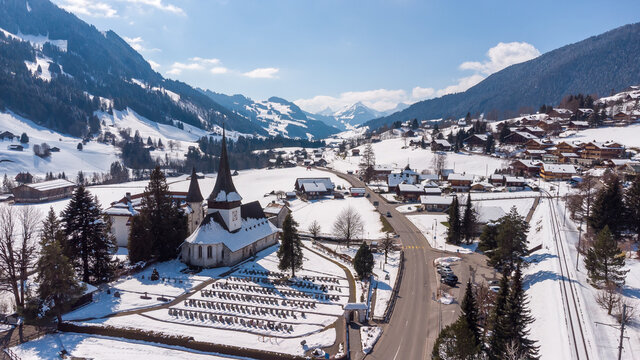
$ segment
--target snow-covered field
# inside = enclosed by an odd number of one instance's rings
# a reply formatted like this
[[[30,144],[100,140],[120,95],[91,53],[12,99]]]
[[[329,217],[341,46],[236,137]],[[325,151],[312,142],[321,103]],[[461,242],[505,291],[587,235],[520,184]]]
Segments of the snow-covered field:
[[[408,161],[411,168],[420,171],[429,169],[433,170],[433,161],[434,153],[429,149],[424,149],[409,147],[405,147],[405,139],[399,138],[397,139],[390,139],[372,144],[375,154],[375,159],[377,164],[391,165],[399,169],[405,167]],[[445,168],[450,168],[455,170],[455,172],[473,174],[479,176],[486,176],[491,174],[497,169],[502,168],[507,166],[503,160],[493,157],[477,155],[470,155],[462,153],[447,153]],[[356,171],[361,160],[361,156],[348,156],[344,159],[330,154],[326,154],[326,159],[334,169],[345,173],[349,170]],[[361,154],[364,150],[364,145],[359,147]],[[407,144],[412,139],[406,139]],[[419,140],[419,138],[415,138],[412,140]]]
[[[137,359],[146,359],[171,360],[175,359],[192,360],[206,360],[245,359],[236,357],[227,357],[217,354],[200,352],[180,347],[134,340],[73,333],[60,333],[45,336],[39,339],[16,346],[10,349],[21,359],[42,359],[42,360],[59,358],[59,353],[65,349],[71,357],[82,358],[108,360]]]
[[[174,296],[189,290],[203,281],[209,282],[203,289],[189,294],[186,299],[167,308],[151,309],[143,313],[80,321],[85,324],[157,331],[167,334],[192,336],[199,341],[205,341],[234,346],[260,349],[290,354],[301,355],[309,348],[330,346],[336,341],[336,334],[334,328],[329,328],[343,313],[342,307],[349,300],[349,285],[344,272],[340,267],[308,250],[304,250],[305,259],[303,269],[297,272],[296,283],[281,282],[275,245],[257,254],[257,260],[243,263],[229,276],[218,279],[220,269],[205,270],[180,283],[145,284],[139,278],[127,279],[117,285],[123,288],[136,288],[138,283],[150,286],[149,291],[164,292],[174,291]],[[168,261],[166,267],[158,266],[161,278],[166,269],[177,269],[181,267]],[[100,307],[99,301],[89,306]],[[302,339],[306,340],[306,345],[299,344]]]
[[[635,124],[625,127],[605,127],[590,129],[579,131],[573,136],[568,137],[562,140],[576,141],[577,140],[586,142],[589,141],[596,141],[600,142],[613,141],[620,143],[628,147],[640,147],[640,124]]]

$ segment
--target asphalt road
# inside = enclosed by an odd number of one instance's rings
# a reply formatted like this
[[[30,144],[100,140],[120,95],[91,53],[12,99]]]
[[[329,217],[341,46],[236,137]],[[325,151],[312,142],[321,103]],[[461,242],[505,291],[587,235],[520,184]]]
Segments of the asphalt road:
[[[405,253],[405,269],[395,306],[389,323],[383,325],[383,333],[372,351],[366,358],[370,359],[391,360],[401,359],[405,360],[430,359],[433,345],[441,328],[455,321],[459,314],[459,305],[442,305],[436,301],[440,284],[433,262],[438,257],[456,255],[432,249],[423,234],[404,215],[395,209],[396,204],[389,204],[379,195],[368,189],[370,202],[379,201],[378,209],[381,214],[392,213],[387,219],[398,235]],[[459,278],[459,284],[456,288],[443,287],[457,300],[462,298],[466,282],[470,277],[473,283],[477,283],[496,278],[494,273],[486,267],[484,257],[478,254],[459,255],[463,259],[451,267]],[[365,187],[364,183],[354,176],[341,173],[329,169],[329,171],[348,181],[355,187]]]

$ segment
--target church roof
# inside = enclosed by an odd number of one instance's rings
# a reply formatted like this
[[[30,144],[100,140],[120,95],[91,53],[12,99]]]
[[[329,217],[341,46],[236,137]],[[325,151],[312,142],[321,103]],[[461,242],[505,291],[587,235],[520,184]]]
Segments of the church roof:
[[[209,196],[208,200],[212,202],[232,202],[241,201],[242,197],[238,193],[233,183],[228,158],[226,144],[226,138],[224,129],[223,128],[222,143],[222,147],[218,172],[216,182],[213,191]]]
[[[204,198],[203,197],[200,190],[195,169],[195,166],[192,171],[189,188],[188,191],[186,198],[186,202],[202,202]]]

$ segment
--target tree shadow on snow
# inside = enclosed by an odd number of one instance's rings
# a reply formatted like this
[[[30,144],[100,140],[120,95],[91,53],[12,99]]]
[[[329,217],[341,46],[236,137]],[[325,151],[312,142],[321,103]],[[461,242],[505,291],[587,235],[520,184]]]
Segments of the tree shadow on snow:
[[[524,276],[523,282],[523,286],[524,290],[528,290],[532,286],[537,283],[544,281],[550,280],[554,281],[558,281],[569,280],[562,276],[554,272],[547,270],[543,270],[532,274],[528,274]],[[577,283],[575,280],[571,279],[571,282]]]

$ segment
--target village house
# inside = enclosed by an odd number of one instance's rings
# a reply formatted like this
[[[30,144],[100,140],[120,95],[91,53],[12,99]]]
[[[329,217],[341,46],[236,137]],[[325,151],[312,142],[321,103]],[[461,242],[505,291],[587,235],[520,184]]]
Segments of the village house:
[[[557,163],[576,163],[576,160],[580,158],[581,157],[577,154],[573,153],[560,153],[557,157]]]
[[[190,266],[207,267],[232,266],[254,255],[258,252],[277,243],[279,232],[278,228],[268,220],[258,200],[242,205],[242,198],[234,186],[227,157],[226,140],[223,129],[222,146],[219,168],[215,185],[207,201],[207,214],[200,225],[185,240],[180,247],[180,260]]]
[[[608,143],[604,143],[592,141],[587,143],[582,146],[581,156],[582,158],[598,160],[604,160],[622,157],[626,149],[620,144],[614,142]]]
[[[396,188],[396,194],[400,197],[406,201],[418,201],[419,197],[426,194],[424,186],[420,184],[399,184]]]
[[[581,121],[573,120],[575,121],[570,121],[568,125],[568,129],[573,130],[581,130],[589,128],[589,123],[586,121]]]
[[[508,191],[519,191],[524,190],[524,189],[526,185],[526,180],[524,177],[510,176],[506,176],[505,179],[505,187],[506,187]]]
[[[569,153],[578,153],[580,150],[580,146],[579,146],[575,144],[563,141],[555,145],[554,149],[549,148],[548,150],[549,152],[554,154]]]
[[[452,146],[451,145],[447,140],[443,139],[436,139],[432,141],[431,146],[431,150],[434,151],[451,151]]]
[[[375,164],[374,167],[373,174],[373,178],[376,180],[387,180],[389,175],[393,172],[393,168],[391,165],[381,164]]]
[[[562,126],[559,122],[552,119],[549,119],[545,120],[541,120],[539,121],[534,125],[544,130],[546,134],[553,135],[559,134],[562,130]]]
[[[11,191],[14,197],[14,201],[17,203],[37,203],[63,199],[71,196],[77,184],[65,179],[57,179],[38,183],[24,183],[12,189]]]
[[[418,183],[418,174],[407,165],[400,173],[392,173],[388,175],[387,182],[389,191],[394,191],[397,186],[402,183],[407,184],[414,184]]]
[[[485,148],[488,139],[488,135],[484,134],[474,134],[464,139],[464,143],[467,144],[468,147],[472,149],[477,147],[481,148]]]
[[[526,149],[529,150],[545,150],[554,146],[553,142],[547,141],[543,141],[540,139],[529,139],[525,144]]]
[[[286,205],[273,201],[267,205],[263,210],[269,221],[278,228],[282,228],[284,221],[286,217],[291,211]]]
[[[17,151],[23,151],[24,149],[25,148],[21,145],[17,144],[12,144],[8,146],[8,150]]]
[[[366,192],[366,189],[361,187],[351,187],[349,190],[350,195],[353,197],[361,197],[365,196]]]
[[[505,184],[505,176],[501,174],[492,174],[489,178],[489,183],[495,186],[504,186]]]
[[[453,173],[455,174],[451,174],[447,177],[447,181],[450,183],[452,191],[457,192],[468,192],[472,183],[474,179],[474,176],[470,174],[459,174]]]
[[[512,162],[510,166],[514,174],[519,175],[523,175],[529,177],[534,177],[538,176],[540,169],[542,163],[538,161],[532,160],[525,160],[519,159],[521,160],[516,160]]]
[[[570,119],[573,114],[572,110],[560,108],[554,108],[553,110],[548,113],[549,117],[553,118]]]
[[[438,196],[424,195],[420,197],[420,202],[424,210],[428,212],[445,212],[451,205],[454,197],[448,196],[444,197],[442,196]]]
[[[309,198],[316,198],[322,196],[327,196],[332,194],[334,190],[334,184],[329,177],[324,178],[297,178],[294,187],[297,193],[303,194]]]
[[[5,141],[3,140],[9,139],[7,140],[12,140],[17,137],[12,133],[8,131],[4,131],[0,133],[0,140]]]
[[[590,108],[578,108],[576,112],[576,117],[582,119],[586,118],[590,116],[594,113],[594,110]]]
[[[528,149],[522,154],[526,157],[525,158],[533,160],[538,160],[542,159],[543,155],[547,154],[548,153],[544,150],[538,150]]]
[[[545,134],[545,130],[539,127],[535,126],[524,126],[526,127],[522,127],[517,131],[525,132],[533,135],[538,138],[544,136]]]
[[[623,175],[624,180],[627,181],[631,181],[635,180],[639,175],[640,177],[640,163],[638,162],[630,162],[625,165],[625,168],[621,171]]]
[[[493,185],[487,182],[476,182],[478,183],[473,183],[470,188],[471,193],[472,192],[486,192],[491,191],[495,188],[494,187]]]
[[[532,139],[538,139],[538,137],[534,135],[527,132],[519,131],[515,131],[505,137],[503,143],[507,144],[516,145],[522,145],[526,143],[528,141]]]
[[[540,175],[544,180],[548,181],[565,180],[569,180],[578,173],[573,165],[565,164],[551,164],[543,163],[540,169]]]
[[[359,156],[360,154],[360,149],[356,148],[352,149],[351,152],[352,156]]]

